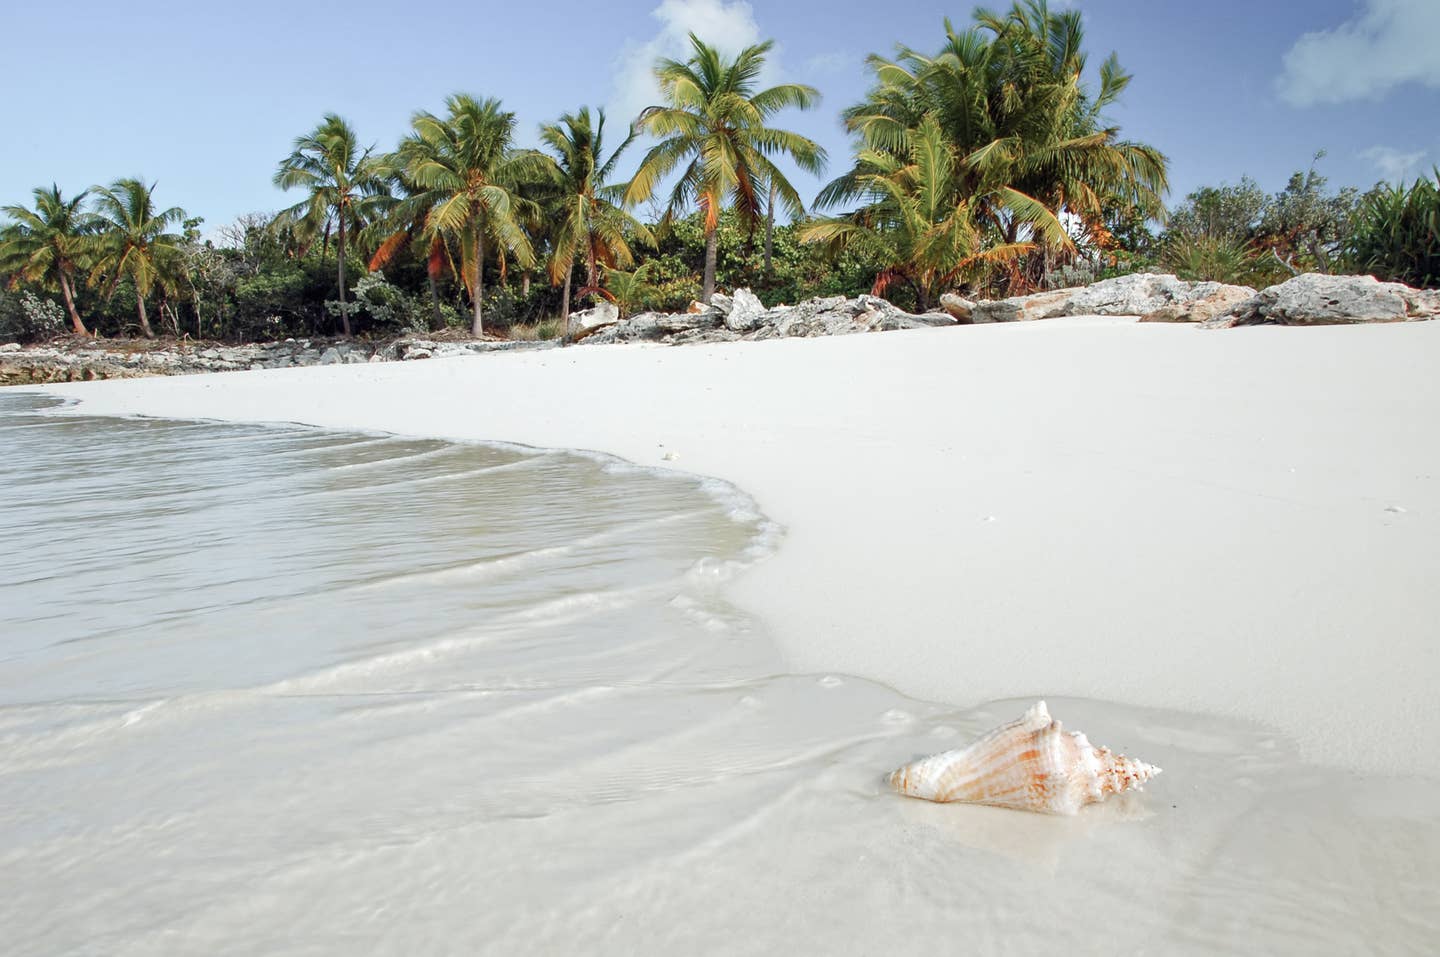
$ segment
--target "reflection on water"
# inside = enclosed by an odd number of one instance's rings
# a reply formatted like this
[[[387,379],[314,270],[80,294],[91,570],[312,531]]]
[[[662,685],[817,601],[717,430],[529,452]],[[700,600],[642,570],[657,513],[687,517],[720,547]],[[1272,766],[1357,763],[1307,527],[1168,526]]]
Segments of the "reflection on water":
[[[852,677],[789,675],[759,626],[725,601],[719,584],[766,549],[773,532],[735,491],[571,454],[277,428],[49,415],[44,398],[0,395],[0,927],[13,954],[866,953],[915,947],[972,952],[1290,952],[1414,948],[1440,931],[1430,904],[1440,889],[1438,812],[1391,781],[1383,801],[1362,783],[1308,768],[1263,730],[1085,701],[1050,701],[1066,724],[1167,768],[1150,793],[1067,820],[908,801],[883,791],[882,773],[920,753],[959,745],[1029,702],[954,712]]]

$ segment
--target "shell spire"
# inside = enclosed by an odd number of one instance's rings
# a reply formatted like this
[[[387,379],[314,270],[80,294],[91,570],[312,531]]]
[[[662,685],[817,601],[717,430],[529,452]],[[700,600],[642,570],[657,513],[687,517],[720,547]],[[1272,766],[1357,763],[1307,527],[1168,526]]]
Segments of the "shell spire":
[[[1162,769],[1091,745],[1083,733],[1063,731],[1061,723],[1051,718],[1044,701],[1038,702],[1018,720],[996,728],[966,748],[937,754],[901,767],[889,776],[889,784],[902,794],[933,801],[975,803],[1055,814],[1074,815],[1084,806],[1125,790],[1138,790]]]

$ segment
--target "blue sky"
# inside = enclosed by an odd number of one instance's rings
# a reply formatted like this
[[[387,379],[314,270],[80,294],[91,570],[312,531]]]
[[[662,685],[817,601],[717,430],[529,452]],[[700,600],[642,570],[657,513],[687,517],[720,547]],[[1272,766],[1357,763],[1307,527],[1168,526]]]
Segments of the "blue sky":
[[[158,202],[183,205],[214,228],[245,212],[273,210],[294,201],[270,186],[271,174],[294,140],[328,111],[339,112],[382,149],[393,145],[417,107],[440,111],[445,94],[459,90],[498,97],[518,115],[522,141],[534,143],[534,127],[584,103],[610,106],[614,123],[650,100],[648,67],[657,55],[682,54],[684,33],[692,29],[724,48],[773,37],[777,45],[769,79],[811,83],[824,94],[819,110],[785,116],[783,124],[820,140],[838,173],[849,153],[837,112],[860,97],[870,82],[862,61],[867,52],[890,53],[898,41],[926,51],[939,45],[944,15],[968,21],[972,5],[846,0],[646,0],[511,2],[438,0],[407,6],[363,0],[346,3],[253,1],[243,5],[161,0],[134,5],[56,0],[14,6],[5,14],[8,82],[22,91],[5,98],[6,142],[0,150],[0,203],[27,201],[30,188],[56,181],[67,193],[130,174],[159,181]],[[1084,13],[1093,67],[1113,49],[1136,79],[1112,117],[1125,136],[1151,142],[1172,158],[1172,205],[1196,186],[1253,177],[1272,191],[1322,147],[1329,153],[1319,168],[1336,184],[1367,186],[1382,178],[1414,177],[1440,160],[1440,0],[1069,0]],[[820,183],[796,177],[802,195],[812,195]]]

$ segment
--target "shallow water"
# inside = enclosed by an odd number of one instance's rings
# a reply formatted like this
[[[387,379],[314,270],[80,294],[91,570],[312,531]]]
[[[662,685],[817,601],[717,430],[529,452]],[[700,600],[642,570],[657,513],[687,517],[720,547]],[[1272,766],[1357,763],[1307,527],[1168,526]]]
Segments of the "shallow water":
[[[910,801],[885,792],[881,773],[921,753],[957,746],[1030,704],[1012,700],[965,711],[914,701],[858,677],[790,674],[760,624],[726,601],[723,582],[774,547],[775,532],[735,490],[581,455],[312,430],[54,415],[49,399],[0,395],[0,861],[0,921],[7,954],[670,953],[869,953],[914,947],[971,952],[1428,952],[1440,931],[1440,816],[1433,781],[1365,778],[1305,766],[1292,745],[1263,730],[1197,716],[1052,697],[1051,712],[1097,741],[1167,768],[1149,789],[1068,819]]]

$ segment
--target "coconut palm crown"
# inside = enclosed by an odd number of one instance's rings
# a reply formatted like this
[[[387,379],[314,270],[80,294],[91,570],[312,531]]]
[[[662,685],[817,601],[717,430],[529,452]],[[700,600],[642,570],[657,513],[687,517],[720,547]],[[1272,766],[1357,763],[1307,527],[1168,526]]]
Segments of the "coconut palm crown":
[[[281,161],[272,181],[283,190],[302,189],[309,195],[301,202],[280,212],[275,225],[293,227],[297,235],[311,242],[317,235],[322,236],[322,250],[334,229],[337,249],[337,283],[343,334],[351,335],[349,316],[344,307],[346,295],[345,260],[348,240],[379,214],[389,197],[381,158],[374,154],[373,147],[362,148],[355,132],[345,120],[335,114],[326,114],[317,128],[295,140],[293,152]]]
[[[0,209],[11,221],[0,229],[0,272],[11,274],[12,285],[24,281],[38,283],[44,288],[61,290],[75,334],[87,335],[88,331],[75,306],[75,276],[88,252],[88,244],[95,231],[95,219],[83,208],[88,191],[66,200],[57,186],[33,189],[34,209],[18,205],[6,206]]]
[[[776,197],[790,216],[804,215],[804,203],[772,159],[787,155],[800,169],[817,175],[822,172],[827,154],[818,144],[799,134],[766,125],[782,108],[812,108],[820,99],[814,87],[798,84],[781,84],[757,91],[756,86],[772,41],[746,47],[729,60],[691,33],[692,55],[684,62],[662,58],[654,69],[665,103],[644,109],[634,127],[660,139],[646,154],[623,196],[628,206],[649,200],[672,172],[681,171],[668,196],[666,222],[693,200],[701,209],[706,240],[703,298],[707,303],[714,291],[719,215],[725,205],[733,206],[743,224],[753,232],[767,207],[764,198],[773,185]]]
[[[552,283],[563,283],[561,323],[568,319],[572,274],[577,257],[584,258],[586,290],[598,289],[599,267],[629,269],[634,263],[631,240],[654,245],[650,230],[617,204],[624,188],[610,183],[618,161],[636,137],[633,131],[606,157],[604,138],[606,116],[602,108],[593,115],[587,106],[572,114],[563,114],[558,123],[541,126],[540,139],[555,155],[553,174],[557,196],[555,225],[549,271]]]
[[[1101,112],[1116,101],[1131,80],[1112,55],[1100,67],[1098,92],[1084,82],[1083,24],[1078,11],[1051,12],[1045,0],[1022,0],[1004,14],[979,9],[972,27],[960,31],[946,20],[946,42],[934,57],[903,47],[893,59],[873,55],[867,60],[877,82],[863,102],[843,112],[847,128],[858,135],[859,147],[854,166],[823,189],[815,204],[828,209],[859,199],[886,201],[875,194],[875,175],[883,175],[889,161],[907,162],[927,117],[936,124],[953,159],[946,188],[950,209],[965,204],[993,247],[1006,250],[1013,271],[1020,255],[1038,248],[1046,255],[1032,258],[1041,268],[1051,255],[1073,251],[1070,240],[1055,229],[1063,213],[1077,218],[1092,230],[1099,226],[1108,206],[1134,208],[1148,216],[1163,216],[1162,196],[1167,187],[1165,156],[1151,146],[1119,139],[1118,128],[1106,125]]]
[[[529,268],[535,260],[533,247],[520,223],[533,204],[521,194],[522,185],[543,176],[545,158],[532,151],[516,150],[512,144],[515,119],[494,97],[481,100],[465,94],[455,94],[446,99],[448,115],[443,117],[423,111],[412,116],[412,132],[401,142],[394,159],[415,191],[397,206],[397,216],[422,222],[420,237],[426,242],[455,240],[461,249],[462,273],[472,301],[472,335],[483,335],[484,262],[488,243],[495,243],[501,256],[511,254],[522,267]]]
[[[187,214],[179,206],[156,210],[153,198],[155,184],[147,185],[137,178],[121,178],[108,187],[95,187],[96,236],[90,274],[91,283],[105,281],[107,299],[123,276],[131,278],[136,295],[139,326],[144,337],[154,338],[146,307],[146,300],[156,286],[181,271],[183,236],[166,231],[171,225],[184,223]]]

